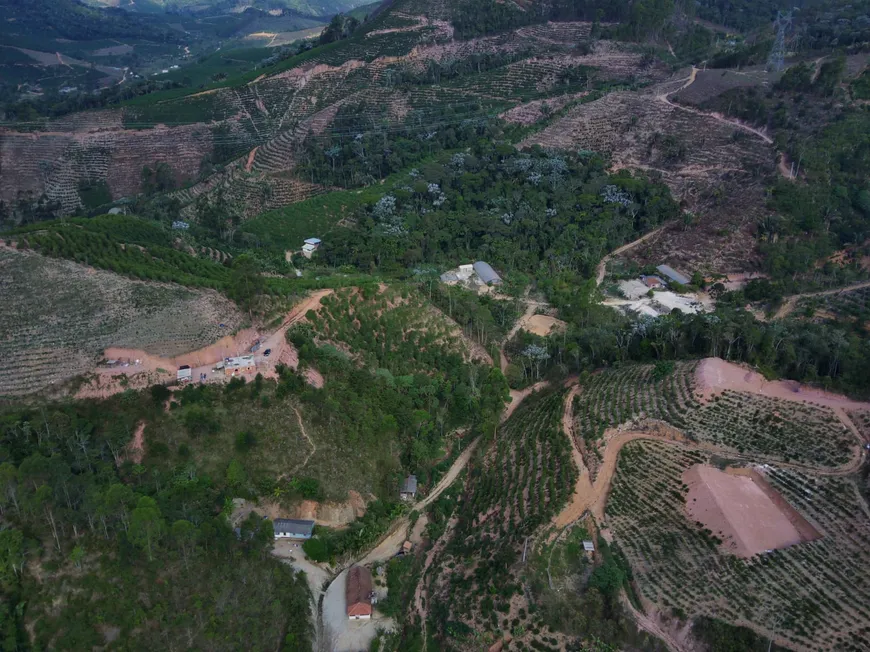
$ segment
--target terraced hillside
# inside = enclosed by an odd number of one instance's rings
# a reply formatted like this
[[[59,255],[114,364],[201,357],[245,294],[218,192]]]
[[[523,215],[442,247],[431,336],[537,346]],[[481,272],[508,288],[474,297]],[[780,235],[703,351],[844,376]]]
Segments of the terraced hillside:
[[[216,292],[194,291],[174,285],[140,282],[66,261],[50,259],[34,253],[17,251],[2,247],[0,251],[0,287],[5,302],[0,320],[0,352],[6,361],[6,372],[0,382],[0,396],[19,396],[39,391],[91,370],[108,346],[134,348],[165,355],[176,355],[208,345],[239,326],[244,318],[234,304]]]
[[[616,42],[594,43],[584,55],[575,48],[589,36],[590,23],[550,23],[463,41],[455,39],[451,23],[434,17],[431,6],[419,14],[413,2],[400,1],[353,38],[291,58],[250,77],[237,79],[228,85],[177,98],[143,97],[120,109],[82,113],[18,130],[0,130],[0,199],[10,203],[27,194],[58,202],[67,215],[86,206],[81,186],[105,183],[112,198],[134,195],[142,190],[142,169],[162,163],[170,168],[176,185],[186,188],[175,195],[187,207],[200,195],[222,192],[221,198],[243,206],[246,217],[292,203],[327,190],[319,181],[297,173],[306,139],[332,139],[402,126],[445,126],[444,110],[449,112],[448,122],[491,117],[522,102],[587,89],[596,82],[661,80],[668,75],[662,64],[641,63],[641,53]],[[227,166],[214,172],[203,163],[217,158]],[[340,113],[345,106],[354,106],[352,123]]]

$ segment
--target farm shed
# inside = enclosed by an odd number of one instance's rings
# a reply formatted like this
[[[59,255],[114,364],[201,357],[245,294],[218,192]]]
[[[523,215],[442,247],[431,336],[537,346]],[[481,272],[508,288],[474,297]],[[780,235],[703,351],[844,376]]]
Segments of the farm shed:
[[[688,285],[690,283],[690,279],[684,275],[678,272],[669,266],[664,264],[657,267],[657,271],[671,281],[684,285]]]
[[[400,498],[405,501],[413,500],[416,496],[417,488],[417,479],[415,475],[409,475],[405,480],[400,490]]]
[[[489,264],[483,261],[478,261],[473,264],[473,269],[484,284],[489,285],[491,284],[496,285],[500,285],[502,281],[501,277],[497,274]]]
[[[306,238],[304,242],[302,249],[302,253],[304,257],[310,259],[315,251],[318,249],[321,243],[321,240],[317,238]]]
[[[594,552],[595,548],[594,549],[594,544],[593,542],[588,540],[584,540],[583,545],[584,551],[589,552]]]
[[[370,571],[366,568],[361,566],[353,566],[348,572],[345,589],[346,605],[346,611],[348,618],[353,620],[362,619],[370,619],[372,615],[372,579]]]
[[[246,355],[230,358],[226,358],[224,362],[225,366],[225,374],[228,376],[234,376],[236,372],[241,373],[251,372],[255,371],[256,367],[253,355]]]
[[[311,520],[287,519],[276,519],[273,523],[274,534],[275,538],[309,539],[312,537],[315,521]]]
[[[189,365],[182,365],[177,371],[177,382],[182,383],[190,382],[192,379],[192,374],[193,372]]]

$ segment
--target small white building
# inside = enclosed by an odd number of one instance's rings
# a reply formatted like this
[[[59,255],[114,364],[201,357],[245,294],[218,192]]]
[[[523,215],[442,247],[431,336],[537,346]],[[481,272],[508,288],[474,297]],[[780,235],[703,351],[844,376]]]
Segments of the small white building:
[[[317,250],[321,244],[321,240],[318,238],[309,238],[304,240],[304,243],[302,249],[302,254],[305,258],[310,259]]]
[[[244,373],[256,371],[256,364],[253,355],[246,355],[244,356],[233,357],[224,359],[224,365],[225,375],[230,376],[234,376],[238,373]]]
[[[273,524],[274,536],[276,539],[283,538],[306,540],[312,537],[315,521],[311,520],[289,519],[274,519]]]
[[[189,365],[182,365],[177,371],[177,381],[180,383],[186,383],[192,381],[192,375],[193,371]]]
[[[584,551],[589,552],[594,552],[595,548],[594,549],[594,544],[592,541],[588,540],[584,540],[583,543]]]

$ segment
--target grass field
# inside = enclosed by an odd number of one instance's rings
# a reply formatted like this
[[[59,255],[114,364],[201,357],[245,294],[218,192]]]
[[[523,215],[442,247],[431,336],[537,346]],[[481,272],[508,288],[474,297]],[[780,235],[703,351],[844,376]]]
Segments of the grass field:
[[[341,220],[352,219],[357,208],[378,199],[384,191],[376,186],[361,190],[337,191],[296,203],[286,207],[261,214],[244,223],[242,231],[256,235],[265,245],[277,248],[297,250],[301,248],[304,239],[311,237],[327,238],[329,233]]]

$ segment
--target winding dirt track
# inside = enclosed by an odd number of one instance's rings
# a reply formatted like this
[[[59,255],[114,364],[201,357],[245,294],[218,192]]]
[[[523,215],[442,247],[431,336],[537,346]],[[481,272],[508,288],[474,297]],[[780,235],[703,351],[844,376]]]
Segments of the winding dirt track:
[[[773,317],[775,319],[781,319],[787,316],[793,312],[799,299],[825,296],[829,296],[870,287],[870,280],[843,287],[829,290],[799,294],[789,296]]]
[[[685,80],[685,84],[676,90],[656,95],[656,99],[676,109],[713,119],[727,125],[744,130],[757,136],[763,140],[766,144],[773,144],[773,140],[763,132],[736,120],[730,120],[717,113],[703,111],[671,102],[669,96],[673,95],[685,89],[694,83],[698,72],[697,68],[693,66],[689,76]]]
[[[738,453],[708,444],[700,444],[687,441],[678,430],[669,427],[664,430],[668,434],[652,431],[646,432],[609,430],[605,433],[606,443],[603,460],[594,484],[584,463],[573,424],[573,399],[582,389],[575,383],[566,395],[562,420],[563,430],[572,443],[572,456],[579,471],[574,493],[569,504],[552,520],[559,533],[582,517],[588,510],[600,525],[605,522],[605,509],[621,449],[627,443],[640,439],[653,440],[687,448],[723,454],[731,458],[749,462],[758,462],[762,458]],[[662,640],[671,652],[690,652],[688,648],[647,615],[636,610],[624,594],[620,597],[628,612],[634,619],[638,627]],[[832,468],[818,468],[800,464],[775,461],[776,466],[794,469],[819,475],[842,476],[852,475],[859,470],[865,459],[862,447],[856,447],[853,459],[843,466]],[[853,433],[860,442],[863,438],[843,408],[833,407],[837,416]],[[813,402],[808,399],[802,402]]]

